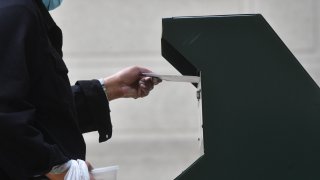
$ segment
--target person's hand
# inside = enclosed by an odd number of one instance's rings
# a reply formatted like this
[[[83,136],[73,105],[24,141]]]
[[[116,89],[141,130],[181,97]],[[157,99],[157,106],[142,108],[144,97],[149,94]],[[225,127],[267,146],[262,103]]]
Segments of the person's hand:
[[[65,177],[68,171],[67,169],[65,172],[57,174],[55,173],[50,173],[46,174],[46,177],[50,179],[51,180],[64,180]],[[95,180],[92,173],[91,172],[93,168],[91,164],[91,162],[90,164],[87,160],[86,162],[88,169],[90,177],[90,180]]]
[[[110,101],[115,99],[124,97],[125,98],[138,98],[147,96],[152,89],[153,89],[154,85],[158,84],[159,82],[153,80],[153,78],[149,77],[144,77],[143,78],[142,73],[150,73],[151,71],[147,69],[141,67],[133,66],[135,67],[130,67],[122,70],[111,76],[104,78],[104,83],[107,90],[107,96],[109,100]]]
[[[67,172],[63,172],[63,173],[56,174],[50,173],[46,174],[47,178],[49,178],[51,180],[64,180],[64,178]]]

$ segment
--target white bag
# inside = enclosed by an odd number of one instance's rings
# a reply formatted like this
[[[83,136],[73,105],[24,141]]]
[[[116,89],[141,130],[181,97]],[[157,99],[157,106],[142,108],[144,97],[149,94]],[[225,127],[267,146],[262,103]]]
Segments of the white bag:
[[[90,180],[90,177],[87,165],[85,162],[85,161],[77,159],[79,160],[75,161],[77,160],[69,160],[71,161],[71,165],[66,175],[65,176],[64,180]]]

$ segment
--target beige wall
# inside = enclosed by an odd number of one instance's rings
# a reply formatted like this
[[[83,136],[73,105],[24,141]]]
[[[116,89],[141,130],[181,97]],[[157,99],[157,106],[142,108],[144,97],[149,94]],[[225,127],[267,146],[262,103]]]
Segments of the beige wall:
[[[62,29],[64,33],[64,45],[65,59],[70,71],[69,75],[72,82],[78,79],[88,79],[97,78],[111,74],[127,66],[134,65],[146,66],[156,72],[172,74],[179,73],[163,59],[160,52],[161,24],[161,18],[176,16],[205,15],[248,13],[261,13],[267,20],[319,85],[320,81],[319,15],[318,11],[320,4],[317,0],[227,0],[153,0],[65,0],[60,8],[52,12],[57,23]],[[114,138],[107,143],[97,144],[97,133],[86,135],[88,147],[88,158],[96,167],[116,164],[120,165],[119,180],[166,180],[174,178],[198,156],[199,152],[197,137],[199,124],[198,117],[198,104],[195,94],[195,89],[189,84],[164,82],[156,88],[148,98],[138,100],[124,99],[111,102],[111,114],[114,126]]]

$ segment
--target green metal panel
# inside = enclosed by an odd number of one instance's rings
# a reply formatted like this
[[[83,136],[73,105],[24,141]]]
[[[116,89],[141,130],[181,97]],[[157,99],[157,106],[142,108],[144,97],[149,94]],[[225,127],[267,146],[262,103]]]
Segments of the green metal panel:
[[[198,75],[201,71],[204,148],[204,155],[175,179],[180,180],[216,180],[243,179],[247,180],[276,179],[298,179],[320,179],[320,89],[261,15],[230,15],[228,16],[188,17],[167,18],[163,19],[162,54],[169,62],[183,74],[190,75]]]

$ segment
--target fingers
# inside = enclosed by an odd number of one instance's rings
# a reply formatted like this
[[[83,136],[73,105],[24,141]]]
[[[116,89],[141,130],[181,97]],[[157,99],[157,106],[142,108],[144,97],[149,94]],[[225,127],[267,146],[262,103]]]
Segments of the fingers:
[[[142,76],[142,73],[149,73],[153,72],[145,68],[136,66],[133,66],[120,71],[113,76],[114,81],[113,82],[114,86],[112,86],[112,83],[107,83],[112,81],[108,81],[108,80],[113,78],[105,78],[106,85],[108,90],[109,94],[119,94],[118,99],[119,97],[130,98],[139,98],[147,96],[154,87],[154,85],[160,84],[161,80],[156,78],[146,77]],[[114,91],[119,93],[111,93],[111,89],[117,89]],[[116,98],[112,98],[110,99],[114,99]],[[116,88],[111,88],[114,87]]]
[[[144,97],[148,95],[150,91],[154,88],[154,84],[153,79],[154,78],[147,77],[140,79],[139,84],[138,90],[139,88],[140,92],[139,90],[140,93],[139,96],[142,97]]]
[[[91,172],[93,169],[93,167],[91,163],[87,161],[85,161],[87,165],[89,173],[90,179],[91,180],[95,180],[95,179],[92,173]]]
[[[93,167],[90,162],[86,161],[84,162],[88,165],[87,166],[90,173],[93,169]]]
[[[153,84],[156,85],[157,85],[162,82],[162,80],[158,78],[152,78]]]

